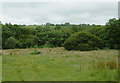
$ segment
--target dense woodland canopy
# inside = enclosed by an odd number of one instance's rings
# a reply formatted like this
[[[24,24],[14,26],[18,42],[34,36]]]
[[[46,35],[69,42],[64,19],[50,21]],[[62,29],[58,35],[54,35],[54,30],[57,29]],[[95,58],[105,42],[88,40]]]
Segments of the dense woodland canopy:
[[[102,45],[101,43],[102,48],[97,48],[100,49],[106,48],[113,49],[120,49],[120,19],[118,19],[112,18],[114,19],[110,19],[104,26],[102,25],[98,25],[92,24],[94,25],[86,24],[81,24],[77,25],[68,23],[70,22],[63,24],[55,24],[47,23],[44,25],[20,25],[14,24],[14,25],[10,23],[2,24],[2,45],[3,49],[7,49],[22,48],[27,48],[40,47],[38,48],[47,47],[60,47],[64,46],[64,43],[68,37],[69,38],[72,34],[75,34],[77,32],[85,32],[93,35],[98,37],[98,38],[102,40]],[[87,37],[83,35],[83,39],[85,39]],[[88,41],[89,43],[89,40]]]

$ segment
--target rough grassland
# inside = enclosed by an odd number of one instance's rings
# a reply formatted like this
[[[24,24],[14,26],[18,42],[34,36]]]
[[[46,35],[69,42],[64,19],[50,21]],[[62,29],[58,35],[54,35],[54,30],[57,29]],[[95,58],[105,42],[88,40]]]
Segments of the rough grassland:
[[[106,50],[88,51],[84,52],[80,51],[68,51],[63,48],[42,48],[36,49],[42,53],[42,55],[31,55],[31,51],[32,52],[35,50],[31,48],[29,49],[15,49],[3,50],[3,81],[116,81],[117,79],[117,71],[118,51],[116,50]]]
[[[0,54],[0,83],[2,80],[2,56]]]

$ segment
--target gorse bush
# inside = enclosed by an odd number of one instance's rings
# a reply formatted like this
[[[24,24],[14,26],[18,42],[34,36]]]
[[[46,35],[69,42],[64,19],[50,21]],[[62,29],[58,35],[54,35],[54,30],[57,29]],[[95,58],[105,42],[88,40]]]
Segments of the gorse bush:
[[[76,50],[85,51],[96,50],[98,48],[102,48],[102,40],[98,37],[90,33],[86,32],[79,32],[75,33],[72,35],[67,39],[66,40],[63,45],[65,48],[65,49],[70,50]]]

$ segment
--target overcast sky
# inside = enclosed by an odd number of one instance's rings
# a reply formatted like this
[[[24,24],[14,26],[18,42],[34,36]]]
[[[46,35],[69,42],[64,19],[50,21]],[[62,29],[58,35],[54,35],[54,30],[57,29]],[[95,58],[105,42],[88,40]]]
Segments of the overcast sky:
[[[65,1],[67,2],[1,2],[0,5],[0,16],[2,23],[6,23],[10,22],[14,24],[43,24],[47,22],[54,23],[62,23],[69,22],[73,24],[89,23],[90,24],[102,24],[102,25],[106,23],[109,19],[114,18],[118,18],[118,2],[71,2]]]

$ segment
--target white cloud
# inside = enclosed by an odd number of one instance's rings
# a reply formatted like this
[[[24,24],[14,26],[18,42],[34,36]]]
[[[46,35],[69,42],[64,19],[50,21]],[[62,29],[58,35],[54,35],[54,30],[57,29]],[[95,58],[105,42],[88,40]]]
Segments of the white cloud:
[[[2,22],[4,23],[8,22],[22,24],[42,24],[47,22],[56,23],[63,23],[67,22],[79,24],[80,23],[88,23],[93,24],[91,23],[100,24],[104,24],[111,18],[117,18],[118,15],[117,2],[36,2],[32,3],[28,2],[5,2],[1,4],[2,10]],[[1,13],[0,15],[1,17]]]
[[[118,2],[120,0],[0,0],[0,2]]]

